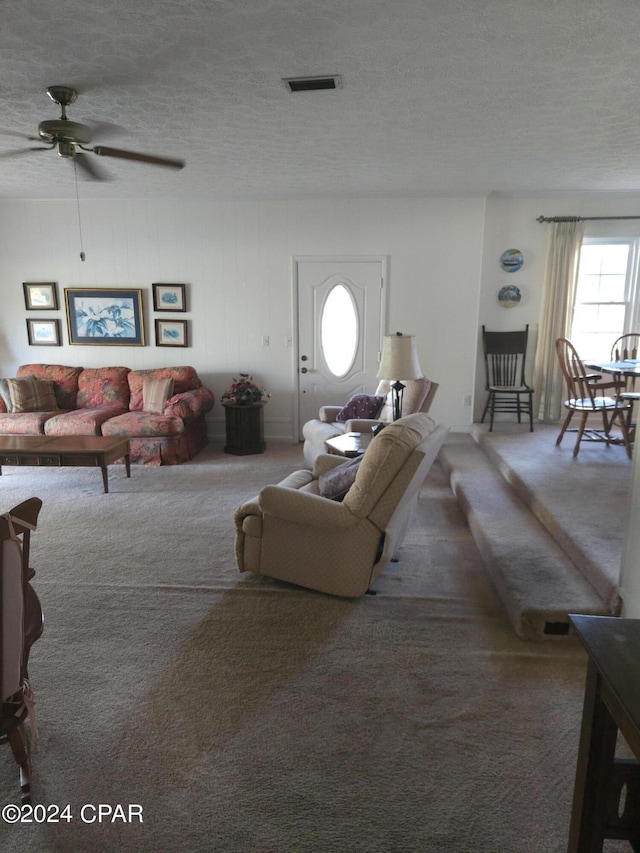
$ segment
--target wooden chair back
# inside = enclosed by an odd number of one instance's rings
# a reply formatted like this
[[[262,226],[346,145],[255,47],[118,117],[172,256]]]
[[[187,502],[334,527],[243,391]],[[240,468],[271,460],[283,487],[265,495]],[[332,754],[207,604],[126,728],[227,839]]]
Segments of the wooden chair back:
[[[526,356],[528,337],[528,323],[523,331],[508,331],[504,332],[488,331],[482,326],[483,348],[487,391],[491,387],[511,387],[526,386],[525,379]]]
[[[623,361],[629,359],[637,359],[640,340],[640,333],[629,333],[618,337],[612,346],[611,353],[611,361]],[[636,391],[636,377],[632,376],[625,376],[625,391],[632,393]]]
[[[611,353],[611,361],[621,361],[629,359],[637,359],[640,339],[640,333],[629,333],[618,337],[612,346]]]
[[[571,341],[565,338],[559,338],[556,342],[556,351],[567,388],[568,404],[572,401],[579,403],[581,408],[589,405],[596,411],[596,397],[598,393],[598,385],[593,373],[588,371]]]

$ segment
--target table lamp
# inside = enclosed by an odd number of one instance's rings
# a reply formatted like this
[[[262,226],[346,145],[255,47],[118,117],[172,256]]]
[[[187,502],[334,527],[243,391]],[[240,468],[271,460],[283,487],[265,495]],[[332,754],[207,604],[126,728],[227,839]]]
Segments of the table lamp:
[[[399,331],[392,335],[386,335],[383,340],[382,354],[377,378],[390,381],[393,394],[393,421],[397,420],[401,416],[403,391],[405,387],[400,380],[418,379],[423,376],[417,355],[415,335],[404,335]]]

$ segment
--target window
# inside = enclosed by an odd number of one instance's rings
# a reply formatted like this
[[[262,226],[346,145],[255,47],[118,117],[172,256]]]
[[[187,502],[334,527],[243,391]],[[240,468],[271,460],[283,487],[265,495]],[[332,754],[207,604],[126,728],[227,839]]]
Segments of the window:
[[[336,377],[341,377],[347,374],[353,364],[358,344],[358,318],[352,295],[343,284],[338,284],[331,289],[322,308],[321,321],[321,340],[322,352],[329,371]]]
[[[637,315],[636,303],[638,240],[631,239],[621,240],[585,239],[580,254],[575,304],[570,338],[584,361],[610,360],[612,343],[623,333],[635,331]]]

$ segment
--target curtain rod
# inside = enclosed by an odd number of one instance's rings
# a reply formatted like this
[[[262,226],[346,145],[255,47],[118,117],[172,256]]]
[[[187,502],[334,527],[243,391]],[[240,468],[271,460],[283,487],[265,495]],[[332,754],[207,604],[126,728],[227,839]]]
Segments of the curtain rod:
[[[630,215],[628,216],[593,216],[589,217],[571,216],[561,216],[549,217],[539,216],[536,221],[540,223],[559,222],[571,222],[601,220],[631,220],[640,219],[640,215]]]

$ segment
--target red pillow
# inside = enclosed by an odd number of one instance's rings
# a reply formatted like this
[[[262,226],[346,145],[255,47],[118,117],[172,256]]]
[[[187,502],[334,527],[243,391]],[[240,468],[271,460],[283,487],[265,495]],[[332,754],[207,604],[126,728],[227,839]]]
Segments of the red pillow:
[[[336,421],[346,421],[352,419],[375,419],[381,411],[385,398],[384,396],[369,395],[363,394],[356,394],[350,398],[348,402],[341,410],[336,417]]]

